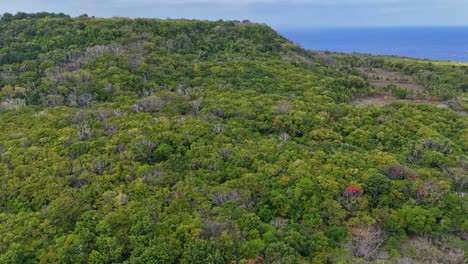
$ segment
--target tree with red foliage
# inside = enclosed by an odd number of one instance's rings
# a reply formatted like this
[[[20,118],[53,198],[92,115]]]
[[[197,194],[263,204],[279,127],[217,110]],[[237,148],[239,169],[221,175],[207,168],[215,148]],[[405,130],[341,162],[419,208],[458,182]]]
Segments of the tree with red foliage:
[[[350,193],[354,195],[354,194],[358,194],[362,195],[363,191],[362,189],[357,186],[353,185],[346,187],[346,190]]]
[[[353,211],[351,210],[355,209],[356,202],[359,197],[361,197],[364,192],[360,187],[353,185],[346,187],[343,193],[343,206],[349,211]]]

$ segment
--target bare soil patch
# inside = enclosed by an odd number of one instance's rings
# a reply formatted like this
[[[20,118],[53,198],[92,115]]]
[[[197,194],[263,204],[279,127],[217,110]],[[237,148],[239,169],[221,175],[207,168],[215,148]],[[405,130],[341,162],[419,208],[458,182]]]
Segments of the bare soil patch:
[[[421,99],[412,100],[408,99],[398,99],[391,95],[388,95],[382,94],[377,96],[369,97],[363,97],[357,98],[352,101],[351,102],[352,105],[361,106],[370,106],[368,105],[384,106],[390,104],[394,102],[402,102],[416,104],[428,104],[436,106],[442,108],[449,108],[449,107],[445,102],[433,100]]]
[[[367,77],[370,84],[379,87],[384,87],[392,84],[400,88],[405,89],[414,93],[421,93],[425,91],[425,87],[417,83],[416,82],[413,77],[407,75],[403,75],[398,72],[390,71],[385,70],[380,68],[369,68],[361,67],[360,69]]]
[[[399,88],[407,90],[409,93],[406,97],[406,99],[399,99],[387,91],[373,96],[361,97],[356,98],[349,103],[356,106],[368,106],[373,105],[382,107],[395,102],[402,102],[414,104],[428,104],[443,108],[451,108],[461,116],[468,116],[468,112],[464,111],[461,109],[454,107],[449,102],[427,99],[426,89],[424,86],[417,83],[412,76],[404,75],[398,72],[386,70],[379,68],[360,67],[362,68],[357,68],[364,73],[370,84],[381,88],[390,85],[394,85]]]
[[[363,97],[355,98],[354,100],[350,102],[352,105],[361,106],[368,106],[370,105],[383,106],[387,105],[396,100],[393,96],[385,95],[378,95],[380,96],[370,97]]]

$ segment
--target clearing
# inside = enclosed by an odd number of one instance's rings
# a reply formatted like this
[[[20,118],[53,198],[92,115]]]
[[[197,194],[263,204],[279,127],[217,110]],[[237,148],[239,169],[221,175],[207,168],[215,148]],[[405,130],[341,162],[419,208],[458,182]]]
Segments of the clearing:
[[[394,102],[403,102],[417,104],[430,104],[438,107],[445,108],[449,108],[449,106],[445,103],[441,101],[432,100],[424,99],[416,99],[412,100],[408,99],[398,99],[391,95],[385,94],[381,94],[371,97],[360,97],[356,98],[352,101],[351,102],[352,105],[361,106],[370,106],[368,105],[384,106],[390,104]]]
[[[422,93],[426,91],[425,87],[417,83],[416,82],[413,77],[407,75],[403,75],[398,72],[390,71],[379,68],[368,68],[362,67],[357,69],[361,70],[366,76],[370,84],[379,87],[385,87],[389,85],[394,85],[397,87],[402,88],[414,93]]]
[[[398,72],[385,70],[380,68],[373,68],[361,67],[357,68],[365,74],[370,84],[382,88],[390,85],[394,85],[399,88],[407,90],[409,92],[408,99],[399,99],[389,93],[381,93],[374,96],[362,97],[358,97],[349,103],[353,105],[360,106],[370,106],[368,105],[384,106],[392,103],[393,102],[403,102],[417,104],[428,104],[443,108],[450,108],[446,103],[442,101],[426,99],[424,95],[426,88],[416,82],[412,76],[404,75]]]

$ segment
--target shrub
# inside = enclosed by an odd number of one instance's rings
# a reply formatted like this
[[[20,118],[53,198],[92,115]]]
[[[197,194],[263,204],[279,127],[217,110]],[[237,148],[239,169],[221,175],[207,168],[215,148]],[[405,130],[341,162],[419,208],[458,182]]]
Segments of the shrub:
[[[400,99],[405,99],[408,95],[408,90],[403,89],[399,88],[397,88],[395,92],[396,97]]]

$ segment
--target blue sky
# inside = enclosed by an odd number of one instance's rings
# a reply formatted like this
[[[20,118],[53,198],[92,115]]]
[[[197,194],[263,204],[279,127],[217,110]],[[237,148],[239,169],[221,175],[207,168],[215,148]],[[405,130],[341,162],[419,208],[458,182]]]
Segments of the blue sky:
[[[8,12],[15,13],[19,11],[28,12],[48,11],[53,12],[61,12],[75,16],[86,13],[86,14],[101,17],[121,16],[130,17],[179,18],[202,19],[216,20],[220,19],[229,20],[239,20],[248,19],[255,22],[265,23],[277,29],[321,27],[352,27],[397,26],[427,26],[468,25],[468,0],[233,0],[109,0],[0,0],[0,13]]]

